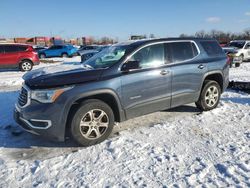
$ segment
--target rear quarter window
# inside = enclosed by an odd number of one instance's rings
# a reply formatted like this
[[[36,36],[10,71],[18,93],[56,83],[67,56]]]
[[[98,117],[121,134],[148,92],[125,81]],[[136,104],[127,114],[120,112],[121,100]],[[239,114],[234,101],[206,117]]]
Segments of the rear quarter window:
[[[18,51],[23,52],[27,50],[28,46],[18,46]]]
[[[218,42],[214,41],[202,41],[200,42],[206,53],[210,56],[214,56],[223,55],[225,54],[222,49],[219,45]]]

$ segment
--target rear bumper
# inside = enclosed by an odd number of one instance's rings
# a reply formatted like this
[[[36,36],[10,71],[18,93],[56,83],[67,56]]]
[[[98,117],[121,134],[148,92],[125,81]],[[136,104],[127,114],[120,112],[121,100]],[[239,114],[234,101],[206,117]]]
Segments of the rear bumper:
[[[40,63],[40,61],[36,61],[32,63],[35,65],[39,65]]]

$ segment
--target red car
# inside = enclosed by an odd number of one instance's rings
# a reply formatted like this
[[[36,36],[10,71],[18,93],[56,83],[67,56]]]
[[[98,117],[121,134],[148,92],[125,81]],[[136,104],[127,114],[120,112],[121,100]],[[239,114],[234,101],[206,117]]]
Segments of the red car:
[[[0,44],[0,68],[18,68],[22,71],[28,71],[32,70],[33,66],[39,64],[39,58],[37,53],[33,48],[32,46],[24,44]]]

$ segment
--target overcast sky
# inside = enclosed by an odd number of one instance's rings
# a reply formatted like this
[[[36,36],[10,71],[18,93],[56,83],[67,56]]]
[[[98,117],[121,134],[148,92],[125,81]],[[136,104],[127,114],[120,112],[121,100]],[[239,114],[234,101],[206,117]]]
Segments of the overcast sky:
[[[225,31],[240,32],[250,27],[250,0],[171,0],[173,1],[165,0],[98,0],[45,0],[41,1],[29,0],[0,0],[0,37],[22,37],[45,36],[54,36],[58,35],[67,38],[73,38],[85,36],[91,36],[98,37],[107,36],[117,38],[120,40],[125,40],[132,34],[148,34],[152,33],[159,37],[172,37],[179,36],[181,33],[192,34],[200,30],[207,30],[216,29]]]

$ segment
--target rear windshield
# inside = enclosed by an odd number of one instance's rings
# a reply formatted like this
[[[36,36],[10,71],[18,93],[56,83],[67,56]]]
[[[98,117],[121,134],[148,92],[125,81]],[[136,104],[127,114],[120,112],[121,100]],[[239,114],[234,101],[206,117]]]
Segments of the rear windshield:
[[[222,55],[222,54],[224,55],[225,54],[222,49],[219,45],[217,41],[202,41],[200,42],[202,46],[206,52],[209,56],[215,56]]]
[[[240,48],[240,49],[244,47],[245,43],[246,42],[240,42],[242,41],[236,42],[237,41],[234,42],[230,42],[228,46],[231,47]]]

